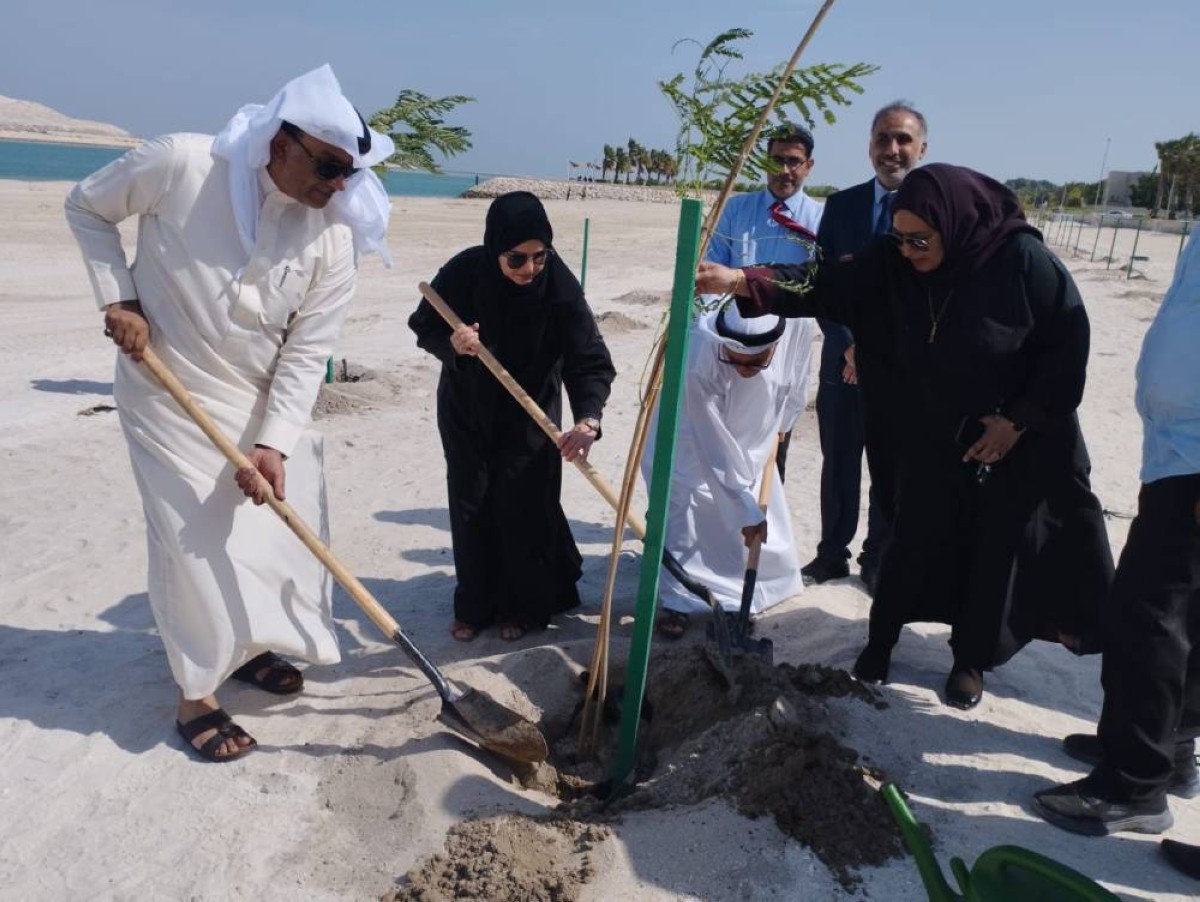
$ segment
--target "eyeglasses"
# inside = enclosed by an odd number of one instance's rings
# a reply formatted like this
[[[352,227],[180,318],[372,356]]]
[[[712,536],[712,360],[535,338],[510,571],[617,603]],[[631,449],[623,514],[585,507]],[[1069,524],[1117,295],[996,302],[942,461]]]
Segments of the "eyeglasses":
[[[723,351],[718,357],[718,361],[723,364],[745,369],[759,370],[763,370],[769,367],[773,358],[773,347],[765,352],[765,356],[761,355],[755,355],[755,359],[748,361],[731,359]]]
[[[339,178],[347,179],[359,172],[358,168],[332,160],[317,157],[303,144],[298,135],[286,132],[308,156],[313,164],[313,172],[320,179],[326,181],[333,181]]]
[[[786,169],[790,170],[799,169],[809,161],[805,157],[791,156],[787,157],[776,155],[771,155],[769,159],[777,166],[781,169]]]
[[[531,253],[512,251],[507,252],[502,255],[509,269],[518,270],[523,268],[531,259],[535,267],[545,266],[548,257],[552,254],[552,249],[544,248],[539,251]]]
[[[923,252],[929,250],[931,245],[930,238],[911,235],[907,235],[894,231],[889,231],[886,236],[898,247],[907,244],[917,250]]]

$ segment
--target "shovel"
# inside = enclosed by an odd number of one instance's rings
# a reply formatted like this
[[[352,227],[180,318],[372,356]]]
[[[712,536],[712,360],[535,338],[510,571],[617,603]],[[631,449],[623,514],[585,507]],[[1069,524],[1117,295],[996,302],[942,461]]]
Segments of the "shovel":
[[[454,688],[404,633],[396,621],[304,522],[288,504],[275,496],[270,485],[260,473],[258,478],[265,491],[266,502],[337,580],[371,620],[402,649],[434,686],[443,702],[438,719],[482,748],[516,762],[535,764],[545,760],[549,753],[545,738],[533,723],[486,695],[471,688]],[[219,428],[154,352],[148,346],[142,353],[142,363],[236,469],[254,468],[251,462]]]
[[[768,664],[773,663],[773,646],[770,639],[764,638],[756,640],[750,637],[749,632],[750,627],[749,618],[756,584],[758,567],[763,539],[757,535],[749,547],[740,606],[734,631],[734,640],[738,647],[747,653],[762,656]],[[778,446],[778,434],[764,467],[758,500],[760,510],[766,515],[770,496]]]

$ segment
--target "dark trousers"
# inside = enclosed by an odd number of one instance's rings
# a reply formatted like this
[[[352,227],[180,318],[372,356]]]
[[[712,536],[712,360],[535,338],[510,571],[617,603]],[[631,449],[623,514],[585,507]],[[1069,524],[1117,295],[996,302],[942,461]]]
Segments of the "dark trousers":
[[[1160,799],[1170,779],[1177,746],[1200,736],[1200,531],[1195,507],[1200,499],[1200,474],[1161,479],[1141,487],[1137,513],[1119,562],[1108,611],[1102,670],[1104,702],[1098,731],[1103,750],[1103,763],[1096,773],[1116,801],[1136,801]]]
[[[792,430],[788,429],[782,436],[779,441],[776,453],[776,465],[779,476],[780,482],[784,482],[786,477],[786,464],[792,436]]]
[[[848,547],[857,532],[865,436],[862,398],[858,386],[845,383],[842,376],[845,365],[844,353],[851,343],[850,333],[843,325],[819,320],[825,338],[822,345],[819,386],[816,405],[822,458],[820,502],[822,527],[817,553],[819,559],[835,562],[845,561],[851,556]],[[869,497],[868,516],[868,535],[863,547],[862,559],[879,558],[881,535],[886,532],[873,491]]]

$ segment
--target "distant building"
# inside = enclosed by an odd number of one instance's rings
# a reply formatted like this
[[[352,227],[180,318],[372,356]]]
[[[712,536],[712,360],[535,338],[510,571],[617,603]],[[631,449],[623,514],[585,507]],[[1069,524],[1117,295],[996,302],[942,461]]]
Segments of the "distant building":
[[[1131,189],[1134,183],[1143,176],[1150,174],[1146,172],[1134,172],[1110,171],[1108,174],[1106,188],[1102,203],[1107,206],[1131,206]]]

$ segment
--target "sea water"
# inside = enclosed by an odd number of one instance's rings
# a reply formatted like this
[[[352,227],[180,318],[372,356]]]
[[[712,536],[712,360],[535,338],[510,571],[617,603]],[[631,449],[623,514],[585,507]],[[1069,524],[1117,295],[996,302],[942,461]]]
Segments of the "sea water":
[[[0,179],[78,181],[122,155],[126,149],[89,146],[0,140]],[[423,172],[387,171],[381,179],[390,195],[405,196],[457,197],[468,188],[490,176],[471,173],[432,174]]]

